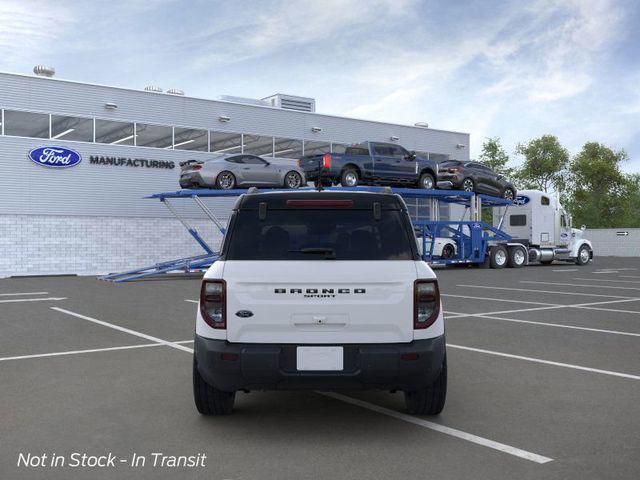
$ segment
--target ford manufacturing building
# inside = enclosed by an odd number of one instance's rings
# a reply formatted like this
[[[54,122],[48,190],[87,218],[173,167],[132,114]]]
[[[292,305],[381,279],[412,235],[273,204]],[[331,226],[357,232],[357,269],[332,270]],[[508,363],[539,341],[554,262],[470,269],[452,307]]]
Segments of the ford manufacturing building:
[[[285,162],[307,154],[344,151],[346,145],[366,140],[394,142],[438,160],[450,158],[465,160],[469,158],[469,134],[340,117],[315,113],[314,99],[279,94],[260,100],[225,97],[215,100],[188,97],[175,89],[163,94],[159,88],[135,90],[61,80],[48,77],[0,73],[1,136],[0,141],[1,197],[0,276],[60,274],[100,274],[124,270],[175,258],[201,254],[201,248],[181,225],[158,200],[143,199],[149,194],[178,190],[179,162],[191,159],[207,160],[217,153],[248,153],[279,157]],[[214,225],[186,201],[174,203],[210,244],[219,245],[221,238]],[[69,168],[48,168],[29,159],[29,152],[38,148],[41,155],[53,155],[55,146],[78,153]],[[234,199],[210,199],[208,206],[225,221]],[[46,69],[34,69],[39,73],[52,74]]]

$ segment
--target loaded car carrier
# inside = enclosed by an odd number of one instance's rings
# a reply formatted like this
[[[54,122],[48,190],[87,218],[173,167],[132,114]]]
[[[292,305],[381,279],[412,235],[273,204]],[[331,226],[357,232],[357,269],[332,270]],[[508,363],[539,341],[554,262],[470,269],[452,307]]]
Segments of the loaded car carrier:
[[[493,268],[518,267],[537,262],[547,264],[555,260],[575,262],[580,265],[588,263],[593,257],[592,243],[582,237],[584,229],[571,229],[571,218],[556,200],[543,192],[535,191],[522,191],[514,202],[502,198],[462,191],[379,187],[331,187],[326,190],[350,190],[398,193],[408,204],[408,210],[414,226],[422,260],[433,265],[468,264],[489,266]],[[215,225],[222,235],[226,232],[224,225],[205,204],[203,199],[237,197],[247,192],[247,189],[218,190],[206,189],[186,189],[177,191],[153,194],[146,198],[160,200],[185,227],[188,232],[205,252],[200,255],[174,259],[124,272],[105,275],[101,279],[118,282],[129,281],[166,273],[201,271],[209,267],[220,255],[179,212],[172,204],[175,199],[192,200]],[[439,212],[442,204],[449,204],[460,210],[459,220],[441,220]],[[482,209],[492,209],[494,214],[492,226],[482,221]],[[418,212],[423,207],[429,207],[428,219],[422,219]]]

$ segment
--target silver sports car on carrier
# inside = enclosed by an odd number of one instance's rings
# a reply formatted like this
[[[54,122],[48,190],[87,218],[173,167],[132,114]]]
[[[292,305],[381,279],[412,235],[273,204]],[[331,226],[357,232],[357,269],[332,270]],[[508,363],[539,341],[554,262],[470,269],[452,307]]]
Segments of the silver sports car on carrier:
[[[304,171],[291,161],[284,159],[270,157],[266,159],[255,155],[245,154],[235,154],[231,155],[221,155],[211,160],[202,161],[192,160],[180,163],[181,171],[179,184],[183,188],[207,188],[230,189],[241,187],[255,186],[287,188],[297,189],[302,186],[307,186]]]

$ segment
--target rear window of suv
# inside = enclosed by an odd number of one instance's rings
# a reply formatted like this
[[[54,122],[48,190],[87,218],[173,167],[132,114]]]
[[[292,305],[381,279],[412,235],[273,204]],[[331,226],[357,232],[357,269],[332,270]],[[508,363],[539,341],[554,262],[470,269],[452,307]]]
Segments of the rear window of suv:
[[[414,260],[415,242],[407,213],[400,210],[382,210],[380,219],[375,221],[372,210],[342,209],[284,209],[282,210],[269,210],[264,220],[260,220],[257,210],[240,210],[234,213],[223,251],[223,255],[226,260]]]

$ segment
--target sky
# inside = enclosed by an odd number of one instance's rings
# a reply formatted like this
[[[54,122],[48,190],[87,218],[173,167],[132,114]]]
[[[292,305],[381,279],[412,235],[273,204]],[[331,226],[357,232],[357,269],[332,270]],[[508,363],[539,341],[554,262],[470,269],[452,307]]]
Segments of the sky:
[[[316,98],[317,112],[404,124],[427,122],[430,127],[471,133],[470,156],[477,156],[486,137],[499,137],[517,165],[522,159],[514,155],[515,145],[544,134],[553,134],[575,155],[586,141],[597,141],[629,153],[623,170],[640,173],[640,2],[633,0],[561,0],[500,1],[358,0],[173,1],[167,0],[56,1],[0,0],[0,71],[29,74],[36,63],[55,66],[57,78],[134,88],[150,85],[182,89],[190,96],[212,98],[227,95],[262,98],[277,92]]]

